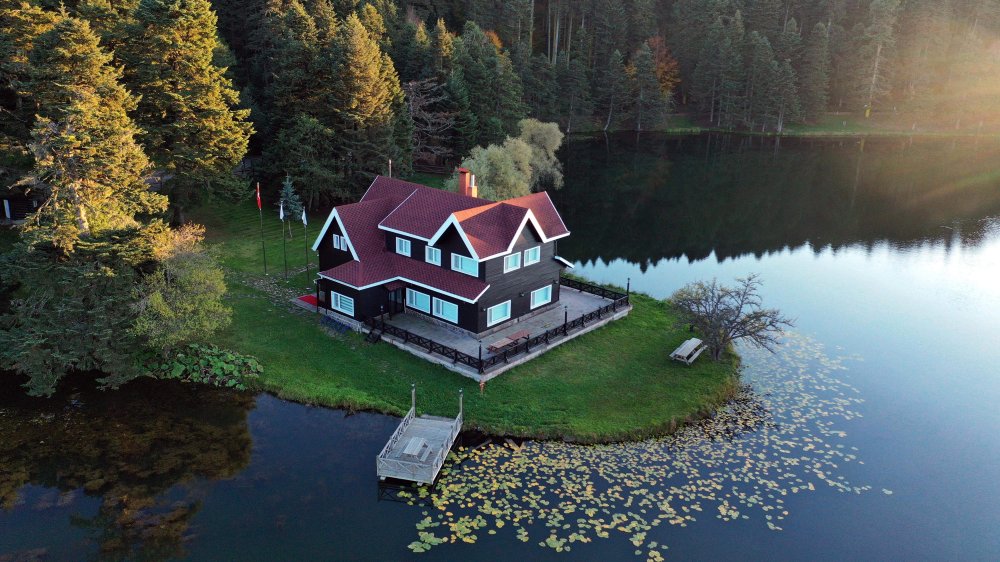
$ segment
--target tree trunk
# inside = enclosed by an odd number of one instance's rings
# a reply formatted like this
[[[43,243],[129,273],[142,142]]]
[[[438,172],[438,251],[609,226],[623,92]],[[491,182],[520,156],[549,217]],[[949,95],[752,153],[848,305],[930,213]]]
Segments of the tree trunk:
[[[90,232],[89,223],[86,210],[82,202],[79,194],[79,190],[75,182],[70,184],[71,196],[75,210],[77,226],[82,236],[89,236]]]

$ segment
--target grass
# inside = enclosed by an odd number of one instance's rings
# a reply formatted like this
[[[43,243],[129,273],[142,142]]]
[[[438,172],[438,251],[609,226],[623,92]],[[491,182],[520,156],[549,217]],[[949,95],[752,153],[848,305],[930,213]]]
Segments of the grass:
[[[17,229],[6,226],[0,226],[0,253],[3,253],[9,250],[19,239],[19,234]]]
[[[690,335],[674,326],[674,319],[664,303],[643,295],[634,295],[634,311],[626,318],[579,337],[490,381],[481,395],[478,383],[384,343],[369,345],[358,334],[333,335],[319,326],[315,314],[288,306],[261,284],[260,227],[252,202],[241,206],[210,206],[194,212],[191,217],[207,226],[209,242],[220,252],[222,263],[231,270],[230,293],[235,322],[214,343],[259,358],[265,369],[259,387],[280,397],[307,403],[403,415],[409,407],[409,384],[417,384],[419,412],[449,416],[457,414],[457,389],[464,389],[466,428],[502,435],[600,442],[639,438],[666,433],[684,421],[704,414],[735,390],[735,355],[717,364],[704,357],[690,367],[669,360],[668,353]],[[281,257],[280,223],[275,217],[265,224],[268,254]],[[271,278],[270,286],[286,291],[311,285],[304,271],[287,281]],[[297,262],[303,262],[301,235],[296,234]]]

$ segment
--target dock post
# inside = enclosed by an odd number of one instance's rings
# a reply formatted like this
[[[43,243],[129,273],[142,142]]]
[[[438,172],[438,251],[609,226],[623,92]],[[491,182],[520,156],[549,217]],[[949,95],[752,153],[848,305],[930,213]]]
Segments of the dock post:
[[[415,413],[415,383],[411,383],[411,410],[412,408]]]
[[[627,296],[630,295],[630,276],[627,280],[626,294]]]
[[[463,417],[464,401],[464,391],[463,389],[459,389],[459,406],[460,404],[459,413],[459,417]]]

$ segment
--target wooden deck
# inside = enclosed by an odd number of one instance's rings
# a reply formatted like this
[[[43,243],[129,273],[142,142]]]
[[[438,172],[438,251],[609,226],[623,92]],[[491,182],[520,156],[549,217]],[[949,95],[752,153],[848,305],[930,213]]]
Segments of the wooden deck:
[[[427,484],[433,483],[441,469],[447,456],[461,429],[463,419],[461,390],[459,396],[460,409],[457,418],[453,419],[434,416],[415,416],[415,387],[411,391],[411,408],[376,459],[377,473],[380,480],[391,478]]]

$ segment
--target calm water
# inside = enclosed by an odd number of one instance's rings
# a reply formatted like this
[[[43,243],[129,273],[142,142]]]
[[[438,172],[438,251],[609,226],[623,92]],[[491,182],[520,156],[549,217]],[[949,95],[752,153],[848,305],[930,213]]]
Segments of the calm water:
[[[68,392],[51,401],[27,400],[6,386],[0,399],[0,551],[27,558],[204,559],[406,558],[423,529],[458,542],[434,546],[426,558],[554,558],[561,539],[580,558],[664,557],[707,559],[999,559],[1000,555],[1000,236],[1000,145],[993,142],[823,141],[794,142],[724,137],[630,137],[574,141],[563,152],[568,186],[554,197],[574,235],[560,249],[582,275],[665,297],[690,280],[762,274],[766,302],[797,318],[796,333],[776,357],[746,352],[748,390],[726,415],[667,440],[597,448],[527,442],[522,450],[490,444],[454,463],[429,499],[408,498],[377,487],[372,460],[398,421],[384,416],[311,408],[263,396],[254,398],[156,383],[135,384],[114,395]],[[475,520],[486,521],[472,544],[461,541]],[[602,537],[595,520],[617,521],[616,527]],[[426,527],[425,517],[454,524]]]

